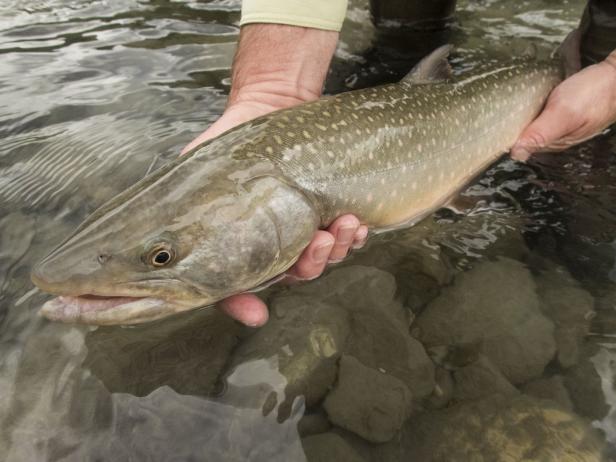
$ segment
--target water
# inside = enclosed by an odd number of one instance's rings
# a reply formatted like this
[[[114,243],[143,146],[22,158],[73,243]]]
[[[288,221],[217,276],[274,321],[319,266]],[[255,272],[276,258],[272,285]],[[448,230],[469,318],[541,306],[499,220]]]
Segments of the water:
[[[616,397],[613,380],[616,366],[616,136],[610,133],[560,155],[539,155],[528,166],[503,159],[462,195],[455,210],[443,209],[414,228],[373,238],[368,246],[312,283],[265,291],[272,313],[269,325],[259,330],[244,328],[209,309],[134,328],[93,328],[50,323],[35,314],[48,296],[34,289],[28,278],[29,268],[98,205],[168,160],[222,112],[229,87],[229,69],[238,29],[239,1],[3,1],[0,8],[0,455],[7,461],[139,460],[290,461],[339,459],[357,461],[446,460],[609,460],[616,442]],[[462,1],[448,40],[456,44],[455,67],[459,73],[487,59],[500,59],[523,49],[530,38],[544,55],[578,22],[584,1]],[[353,1],[326,89],[331,93],[397,79],[425,49],[396,49],[372,28],[364,1]]]

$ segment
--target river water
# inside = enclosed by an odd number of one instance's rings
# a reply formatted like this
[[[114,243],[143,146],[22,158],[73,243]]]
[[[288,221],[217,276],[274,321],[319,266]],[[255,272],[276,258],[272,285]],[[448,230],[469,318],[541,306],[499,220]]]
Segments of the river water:
[[[462,194],[452,209],[442,209],[413,228],[381,235],[316,281],[262,292],[271,308],[271,321],[262,329],[243,328],[210,308],[138,327],[95,328],[51,323],[35,315],[48,296],[35,289],[29,279],[30,268],[97,206],[170,159],[223,111],[239,18],[239,0],[0,1],[0,424],[0,459],[11,461],[205,461],[424,461],[613,460],[616,441],[616,135],[610,132],[559,155],[538,155],[526,166],[503,158]],[[452,61],[457,72],[520,52],[532,41],[544,56],[576,25],[585,2],[463,0],[446,39],[457,45]],[[326,88],[331,93],[396,80],[432,45],[431,37],[407,35],[408,47],[373,29],[365,2],[353,0]]]

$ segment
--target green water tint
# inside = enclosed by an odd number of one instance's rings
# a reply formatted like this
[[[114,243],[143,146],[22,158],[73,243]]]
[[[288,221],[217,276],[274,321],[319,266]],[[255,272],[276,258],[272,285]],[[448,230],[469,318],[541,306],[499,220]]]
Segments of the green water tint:
[[[601,460],[606,437],[614,442],[614,360],[616,256],[616,164],[614,135],[603,136],[561,155],[541,155],[526,167],[505,159],[487,172],[456,202],[457,212],[443,209],[413,228],[378,237],[318,281],[289,287],[275,287],[264,293],[272,310],[269,324],[257,331],[240,327],[220,314],[204,311],[134,328],[87,328],[46,322],[35,315],[47,296],[31,289],[29,269],[95,207],[167,160],[223,110],[238,15],[237,3],[91,2],[80,8],[58,0],[0,9],[0,48],[2,55],[0,113],[0,295],[0,447],[7,460],[238,460],[290,461],[328,457],[351,461],[456,460]],[[577,23],[584,2],[558,3],[537,0],[518,3],[499,1],[486,3],[462,2],[449,38],[457,47],[453,67],[460,72],[484,61],[506,57],[531,38],[545,54]],[[332,92],[394,80],[413,56],[367,52],[375,36],[364,4],[353,1],[327,89]]]

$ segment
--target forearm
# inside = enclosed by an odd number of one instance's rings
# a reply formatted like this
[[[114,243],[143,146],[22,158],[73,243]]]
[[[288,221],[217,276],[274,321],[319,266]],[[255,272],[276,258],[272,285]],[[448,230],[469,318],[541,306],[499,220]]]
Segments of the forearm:
[[[338,32],[333,31],[276,24],[249,24],[242,27],[232,70],[232,84],[228,106],[246,102],[266,104],[281,107],[287,107],[304,102],[320,98],[323,85],[338,38]]]

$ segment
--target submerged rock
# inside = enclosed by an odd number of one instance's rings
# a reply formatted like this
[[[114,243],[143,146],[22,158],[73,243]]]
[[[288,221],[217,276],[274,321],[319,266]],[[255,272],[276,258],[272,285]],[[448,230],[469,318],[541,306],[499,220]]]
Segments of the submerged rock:
[[[357,307],[361,307],[378,310],[385,306],[394,299],[396,292],[396,282],[393,276],[388,272],[372,267],[357,265],[334,267],[323,277],[292,288],[290,291],[295,295],[304,295],[310,298],[335,303],[346,309],[353,309]],[[405,315],[401,319],[408,319]]]
[[[493,395],[487,398],[458,405],[442,410],[426,412],[413,417],[405,427],[399,452],[402,456],[397,460],[431,462],[462,461],[471,460],[479,462],[511,462],[524,461],[561,462],[567,460],[586,462],[597,462],[601,459],[604,443],[598,431],[592,428],[589,422],[563,409],[551,401],[537,399],[522,395],[507,397],[500,395]]]
[[[403,310],[401,306],[390,302],[390,312],[364,309],[354,309],[351,313],[351,332],[345,352],[355,357],[367,366],[382,371],[399,379],[408,386],[416,399],[421,399],[429,395],[434,388],[435,383],[434,374],[434,365],[426,353],[421,343],[410,336],[408,328],[392,315],[392,312]]]
[[[261,358],[277,357],[279,370],[286,379],[286,404],[291,403],[296,396],[303,395],[309,408],[319,403],[335,381],[338,366],[337,361],[342,353],[352,354],[366,366],[383,371],[400,380],[419,398],[429,395],[434,387],[434,367],[420,343],[411,337],[408,330],[408,313],[394,298],[396,291],[395,281],[391,274],[377,269],[357,266],[335,269],[319,280],[290,289],[270,299],[272,314],[268,323],[240,344],[233,353],[227,370],[232,370],[242,363]],[[254,397],[254,403],[265,402],[266,396]]]
[[[587,418],[594,420],[601,420],[608,414],[610,407],[607,403],[602,387],[602,379],[593,363],[589,358],[595,353],[590,347],[586,347],[583,353],[585,359],[567,370],[564,375],[564,384],[572,401],[574,410],[579,414]]]
[[[233,353],[230,371],[242,364],[261,358],[277,358],[278,371],[285,377],[287,384],[285,390],[287,406],[298,396],[303,396],[307,406],[312,406],[323,398],[335,380],[337,372],[337,361],[349,333],[349,317],[347,312],[336,305],[299,296],[286,296],[273,300],[273,311],[279,315],[272,316],[269,322],[250,337],[244,340]],[[264,396],[254,396],[252,405],[264,404]],[[281,409],[283,418],[289,413]]]
[[[542,301],[542,311],[555,323],[555,336],[557,351],[557,359],[560,365],[565,368],[571,367],[578,362],[580,354],[580,347],[589,331],[590,321],[594,314],[594,299],[586,290],[582,289],[577,281],[573,279],[566,269],[559,267],[554,267],[541,273],[537,278],[538,292]]]
[[[180,393],[196,395],[208,395],[214,391],[220,375],[236,343],[240,329],[236,323],[218,310],[200,310],[160,322],[143,324],[129,329],[114,327],[101,327],[87,334],[86,343],[88,354],[85,360],[85,365],[104,382],[106,388],[111,392],[123,392],[141,396],[147,395],[165,384]]]
[[[241,408],[218,401],[178,394],[168,387],[162,387],[145,397],[141,398],[121,393],[113,394],[113,420],[108,427],[99,431],[98,437],[82,458],[75,458],[69,460],[99,460],[103,461],[143,460],[180,461],[275,462],[304,461],[304,456],[296,426],[303,410],[300,405],[286,422],[280,423],[273,414],[264,416],[260,409]]]
[[[483,261],[471,270],[458,275],[453,286],[446,288],[440,296],[428,305],[415,321],[412,327],[413,333],[425,346],[478,345],[479,351],[498,367],[509,381],[514,384],[523,383],[541,375],[544,368],[555,355],[554,325],[541,311],[534,281],[529,271],[522,263],[506,258],[500,258],[495,261]]]
[[[324,433],[330,430],[332,426],[323,410],[320,407],[317,412],[303,415],[298,424],[298,432],[301,437],[305,437],[316,434]]]
[[[573,406],[569,394],[564,384],[563,377],[559,375],[556,375],[551,377],[539,379],[528,383],[523,386],[522,391],[526,394],[541,399],[549,399],[559,404],[564,409],[568,411],[573,411]]]
[[[426,400],[426,404],[428,408],[438,409],[444,407],[449,403],[453,396],[454,388],[454,384],[451,372],[446,369],[438,366],[435,371],[435,386],[433,391],[430,396]]]
[[[440,293],[441,288],[449,284],[453,278],[452,266],[447,257],[437,246],[428,246],[423,243],[416,243],[408,246],[404,249],[407,253],[395,269],[396,278],[403,303],[415,313],[420,312],[423,307]]]
[[[595,334],[604,335],[602,334],[613,335],[616,331],[616,287],[610,286],[607,291],[603,287],[600,294],[598,294],[596,300],[596,316],[592,318],[590,330]],[[614,274],[616,279],[616,268]]]
[[[477,361],[467,366],[461,368],[453,372],[454,389],[453,398],[457,401],[465,401],[472,400],[488,396],[494,394],[500,394],[505,396],[518,394],[518,390],[505,378],[501,371],[492,364],[488,358],[484,357],[480,357]]]
[[[308,436],[301,441],[306,455],[307,462],[365,462],[365,459],[360,456],[342,437],[334,433],[323,433],[318,435]]]
[[[341,358],[339,376],[335,387],[328,395],[324,403],[324,407],[331,421],[336,424],[372,442],[385,442],[390,440],[402,426],[410,412],[411,402],[411,393],[406,385],[394,376],[367,367],[352,356],[345,355]]]

